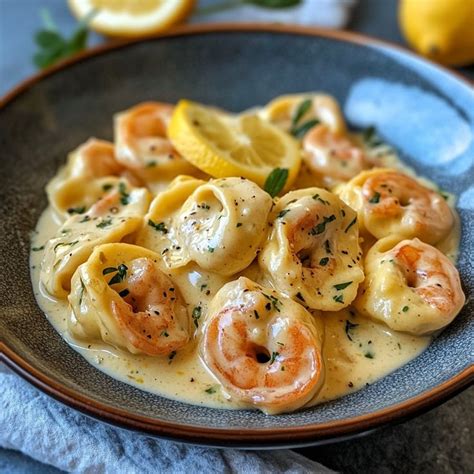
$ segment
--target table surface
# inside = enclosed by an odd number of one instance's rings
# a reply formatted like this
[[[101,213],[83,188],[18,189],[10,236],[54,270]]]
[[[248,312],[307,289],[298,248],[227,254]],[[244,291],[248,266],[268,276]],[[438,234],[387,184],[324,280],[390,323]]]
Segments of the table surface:
[[[466,473],[474,471],[474,441],[473,437],[474,423],[474,389],[470,388],[441,406],[405,423],[385,428],[363,437],[330,445],[301,449],[297,451],[335,470],[350,473],[380,474],[396,472],[411,473]],[[57,8],[59,0],[0,0],[0,96],[16,83],[34,72],[30,59],[35,49],[31,39],[39,24],[39,19],[33,15],[24,15],[24,11],[36,11],[39,5],[51,7],[59,24],[66,29],[73,29],[74,21],[65,8]],[[348,29],[400,44],[405,44],[396,21],[396,0],[359,0]],[[0,449],[0,473],[56,473],[57,469],[42,464],[14,451]],[[474,79],[474,66],[457,70],[470,79]],[[92,35],[90,43],[95,44],[101,41],[100,36]],[[18,50],[26,58],[19,65]]]

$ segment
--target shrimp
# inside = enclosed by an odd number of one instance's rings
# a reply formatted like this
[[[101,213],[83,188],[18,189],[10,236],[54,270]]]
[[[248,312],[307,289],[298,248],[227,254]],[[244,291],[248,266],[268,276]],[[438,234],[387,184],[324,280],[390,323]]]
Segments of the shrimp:
[[[372,318],[384,321],[390,328],[418,335],[426,334],[441,329],[452,321],[464,305],[465,299],[457,269],[449,259],[436,248],[417,239],[404,240],[398,235],[379,240],[369,252],[366,258],[366,281],[362,284],[359,295],[354,304],[362,312]]]
[[[370,164],[361,147],[349,139],[346,135],[333,132],[327,125],[319,125],[312,128],[305,136],[303,140],[303,158],[311,172],[319,175],[323,175],[327,185],[337,182],[349,180],[365,169],[369,168]]]
[[[167,276],[156,267],[152,260],[145,258],[140,258],[131,261],[128,270],[130,275],[126,282],[127,293],[123,298],[122,302],[112,301],[112,313],[123,335],[131,345],[141,352],[150,355],[165,355],[182,348],[188,342],[189,338],[187,319],[187,312],[178,290]],[[118,294],[123,294],[123,290]]]
[[[231,395],[244,404],[255,407],[269,414],[274,414],[291,411],[301,407],[315,396],[324,381],[324,368],[321,350],[322,346],[322,336],[312,317],[301,305],[270,289],[266,289],[242,276],[236,281],[226,284],[216,295],[210,307],[208,318],[205,323],[200,349],[201,357],[211,372]]]
[[[398,171],[389,169],[375,169],[368,172],[362,173],[349,182],[340,194],[342,199],[358,211],[362,226],[371,234],[379,239],[394,234],[398,234],[408,238],[418,238],[425,242],[434,245],[449,233],[454,224],[454,215],[444,198],[438,193],[424,186],[414,179]]]
[[[272,230],[259,256],[259,263],[272,285],[285,294],[298,299],[310,308],[328,311],[337,311],[348,305],[356,297],[358,284],[364,279],[363,275],[356,213],[333,194],[325,190],[317,188],[289,192],[279,200],[273,212]]]
[[[72,279],[69,299],[73,313],[68,325],[71,332],[82,339],[100,339],[116,347],[124,348],[133,353],[146,354],[152,356],[167,355],[184,347],[189,340],[190,326],[186,306],[179,290],[168,276],[161,271],[158,266],[159,256],[149,250],[129,244],[118,243],[98,245],[87,261],[78,268]]]
[[[145,102],[135,106],[128,110],[119,114],[115,118],[115,136],[117,160],[123,165],[132,170],[145,180],[151,180],[162,177],[163,173],[170,173],[174,176],[181,174],[191,174],[196,171],[195,167],[181,157],[173,147],[167,135],[167,129],[174,107],[170,104],[155,102]]]

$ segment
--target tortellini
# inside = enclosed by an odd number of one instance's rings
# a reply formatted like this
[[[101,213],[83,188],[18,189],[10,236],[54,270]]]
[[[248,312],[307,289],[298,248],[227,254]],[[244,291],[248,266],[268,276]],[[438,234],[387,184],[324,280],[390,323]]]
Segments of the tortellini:
[[[126,172],[125,168],[115,160],[113,144],[102,140],[92,138],[69,154],[67,163],[49,183],[46,189],[51,206],[60,220],[66,219],[69,215],[83,213],[112,187],[118,184],[120,175],[124,175],[135,184],[135,178]]]
[[[124,349],[136,354],[141,353],[153,356],[169,354],[184,347],[189,339],[189,319],[185,303],[180,294],[179,290],[167,276],[157,267],[160,256],[149,250],[133,245],[121,243],[98,245],[87,261],[78,268],[72,279],[72,286],[69,301],[73,312],[68,323],[69,331],[78,338],[92,340],[101,340],[116,347]]]
[[[336,311],[350,304],[356,295],[359,283],[364,279],[356,213],[332,193],[318,188],[309,188],[288,193],[279,200],[272,213],[273,221],[272,230],[259,256],[259,263],[265,272],[267,278],[276,289],[300,301],[310,308],[328,311]]]
[[[343,115],[338,103],[332,96],[321,93],[312,93],[307,93],[286,95],[278,97],[265,106],[260,112],[261,116],[286,131],[298,135],[298,128],[303,127],[313,121],[321,122],[329,127],[332,132],[342,134],[346,132],[346,127]]]
[[[365,259],[365,270],[366,278],[359,290],[359,294],[354,304],[360,313],[375,320],[381,321],[394,330],[407,332],[417,335],[427,334],[442,328],[451,322],[461,309],[466,300],[461,287],[458,271],[449,259],[437,249],[416,239],[404,241],[402,236],[395,235],[379,240],[370,250]]]
[[[213,299],[204,325],[200,348],[201,356],[208,368],[230,394],[238,400],[272,414],[295,410],[311,400],[318,392],[324,380],[324,364],[322,356],[323,330],[317,316],[313,316],[298,303],[269,288],[265,288],[242,276],[237,280],[226,284],[218,292]]]
[[[359,222],[362,230],[379,239],[395,234],[408,238],[418,238],[427,243],[434,244],[438,242],[450,232],[454,224],[454,215],[445,200],[440,194],[424,186],[414,179],[396,170],[379,168],[363,172],[344,185],[340,186],[336,191],[342,200],[358,212]]]
[[[221,178],[204,183],[197,180],[187,180],[173,184],[169,190],[157,196],[147,216],[148,227],[139,235],[138,243],[152,249],[161,254],[168,268],[176,268],[184,266],[190,262],[195,262],[202,268],[223,275],[232,275],[244,269],[253,261],[266,234],[267,226],[267,217],[272,205],[272,198],[254,183],[242,178]]]
[[[117,158],[120,163],[133,171],[147,182],[169,178],[181,174],[202,174],[190,163],[178,154],[167,137],[167,127],[173,111],[174,106],[169,104],[157,102],[144,102],[118,114],[114,117],[115,129],[115,146]]]
[[[97,245],[110,242],[119,242],[136,232],[141,226],[150,201],[150,194],[145,188],[131,188],[122,180],[117,187],[111,190],[85,213],[71,216],[58,230],[55,237],[49,240],[46,246],[41,268],[41,280],[45,288],[51,295],[62,298],[66,296],[70,288],[70,280],[76,268],[86,260]]]

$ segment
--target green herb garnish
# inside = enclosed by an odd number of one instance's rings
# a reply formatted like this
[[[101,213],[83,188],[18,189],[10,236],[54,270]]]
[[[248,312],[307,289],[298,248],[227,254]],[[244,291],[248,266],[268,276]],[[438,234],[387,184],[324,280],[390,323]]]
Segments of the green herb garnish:
[[[336,302],[343,304],[344,303],[343,298],[343,294],[341,294],[333,296],[333,300]]]
[[[40,30],[35,35],[35,42],[38,48],[33,58],[33,62],[37,67],[42,69],[50,66],[62,59],[66,58],[75,54],[82,50],[86,47],[88,35],[88,25],[92,19],[97,14],[97,10],[93,10],[81,20],[76,30],[70,38],[66,38],[60,34],[48,11],[42,9],[41,14],[45,28]]]
[[[375,192],[373,196],[369,199],[369,203],[378,203],[380,202],[380,198],[381,196],[379,192]]]
[[[41,245],[43,246],[36,247],[32,247],[31,250],[37,252],[35,251],[39,251],[44,250],[45,246],[46,245]]]
[[[277,217],[278,218],[283,218],[289,211],[290,213],[290,209],[282,209],[284,210],[280,211]]]
[[[163,234],[167,234],[168,232],[168,230],[164,222],[155,223],[153,220],[149,219],[147,224],[156,230],[163,233]]]
[[[204,390],[206,393],[210,394],[214,394],[216,392],[216,388],[213,386],[210,387]]]
[[[311,119],[299,126],[291,129],[290,133],[297,138],[302,138],[309,130],[315,126],[320,123],[320,121],[316,119]]]
[[[192,317],[195,326],[196,326],[197,329],[199,325],[199,322],[198,322],[201,317],[202,313],[202,309],[201,306],[197,306],[193,308]]]
[[[269,362],[271,364],[273,364],[278,356],[280,355],[279,352],[272,352],[271,358]]]
[[[86,207],[84,206],[81,206],[73,208],[68,208],[67,211],[68,214],[81,214],[85,212],[86,211]]]
[[[104,219],[99,223],[95,226],[98,228],[102,228],[100,229],[110,226],[112,223],[112,219],[110,218],[108,219]]]
[[[354,218],[346,228],[344,232],[347,233],[352,226],[356,223],[357,219],[357,217],[354,217]]]
[[[293,117],[292,122],[292,127],[295,127],[304,115],[308,112],[311,107],[312,103],[312,99],[307,99],[303,101],[302,101],[298,107]]]
[[[123,290],[119,292],[119,295],[123,298],[124,298],[131,292],[127,289],[123,289]]]
[[[408,306],[404,306],[402,309],[403,312],[407,312],[409,309],[409,307]]]
[[[345,332],[347,337],[350,341],[354,341],[353,340],[351,336],[350,331],[354,329],[359,325],[354,323],[353,323],[348,320],[346,320],[345,328]]]
[[[374,354],[371,352],[369,351],[364,354],[365,357],[370,359],[374,359]]]
[[[323,222],[320,223],[311,229],[310,234],[313,235],[318,235],[324,232],[327,224],[335,220],[336,218],[334,214],[332,215],[323,217]]]
[[[334,288],[337,290],[342,290],[346,288],[354,282],[350,281],[348,282],[342,283],[334,285]]]
[[[275,168],[268,176],[265,182],[264,186],[264,190],[269,193],[272,198],[278,195],[285,185],[288,178],[288,173],[289,175],[288,169],[284,168]]]
[[[326,266],[329,261],[329,258],[327,257],[323,257],[325,258],[321,258],[319,262],[319,265],[324,266]]]
[[[116,284],[122,282],[126,277],[126,275],[128,268],[125,264],[120,264],[117,269],[117,272],[112,278],[109,282],[109,286],[110,285]],[[110,273],[112,272],[111,270]]]

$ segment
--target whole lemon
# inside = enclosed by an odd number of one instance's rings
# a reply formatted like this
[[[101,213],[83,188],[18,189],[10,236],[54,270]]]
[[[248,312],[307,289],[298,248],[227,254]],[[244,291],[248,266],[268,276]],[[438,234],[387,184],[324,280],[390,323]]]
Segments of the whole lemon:
[[[399,7],[399,20],[402,31],[410,45],[421,54],[435,61],[448,65],[459,66],[474,63],[474,0],[400,0]]]

